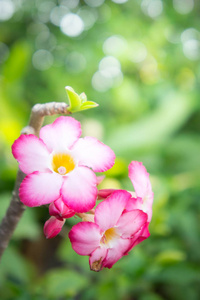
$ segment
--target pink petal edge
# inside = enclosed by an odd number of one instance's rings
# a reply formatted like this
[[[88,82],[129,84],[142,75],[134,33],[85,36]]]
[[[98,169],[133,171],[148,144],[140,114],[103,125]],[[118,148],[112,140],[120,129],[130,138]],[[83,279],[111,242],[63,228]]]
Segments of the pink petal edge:
[[[26,176],[22,182],[19,189],[19,195],[21,202],[27,206],[32,207],[48,204],[54,201],[60,197],[60,189],[63,181],[62,176],[58,175],[54,173],[43,173],[36,171],[38,172],[34,172],[31,174]]]
[[[119,238],[115,247],[114,248],[108,249],[107,255],[103,262],[103,267],[109,268],[109,269],[120,259],[127,253],[127,249],[129,249],[131,241],[129,240],[131,239],[125,239]]]
[[[111,168],[114,164],[115,159],[115,155],[111,148],[96,139],[97,138],[91,137],[86,137],[84,138],[80,138],[74,145],[72,149],[73,153],[73,155],[78,158],[76,159],[79,161],[79,165],[86,166],[92,168],[94,172],[103,172]]]
[[[76,252],[80,255],[90,255],[95,249],[99,247],[100,243],[101,235],[99,227],[97,224],[90,222],[81,222],[73,226],[69,233],[69,238],[71,242],[73,250]]]
[[[29,174],[35,171],[46,171],[49,169],[50,161],[50,154],[46,146],[43,141],[34,135],[33,134],[27,135],[22,134],[13,144],[12,147],[12,152],[14,157],[19,163],[19,167],[25,174]]]
[[[116,190],[105,200],[97,205],[96,209],[95,210],[95,223],[97,223],[101,229],[103,231],[107,231],[106,230],[115,226],[119,219],[122,213],[125,208],[127,203],[131,196],[127,191],[121,190]]]
[[[144,225],[147,221],[147,214],[140,210],[132,210],[134,211],[124,212],[118,221],[116,225],[117,228],[122,238],[130,238],[134,236]]]
[[[58,219],[54,217],[51,217],[45,222],[44,227],[44,234],[47,239],[53,238],[57,235],[58,235],[60,231],[61,231],[63,226],[65,222],[65,220],[58,220]]]
[[[143,198],[148,194],[152,192],[151,185],[149,178],[149,174],[146,169],[141,162],[136,161],[132,161],[129,165],[128,167],[129,173],[129,177],[134,187],[137,197],[139,197]]]

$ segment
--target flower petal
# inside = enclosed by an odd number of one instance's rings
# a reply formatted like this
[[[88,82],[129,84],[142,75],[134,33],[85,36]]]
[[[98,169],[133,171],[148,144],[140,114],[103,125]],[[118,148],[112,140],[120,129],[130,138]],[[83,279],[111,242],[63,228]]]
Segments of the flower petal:
[[[148,215],[148,221],[150,221],[152,216],[152,212],[153,194],[151,184],[149,178],[149,174],[146,170],[146,169],[141,162],[134,161],[133,160],[129,166],[129,177],[131,180],[135,190],[137,197],[143,198],[142,199],[144,204],[144,208],[143,209]]]
[[[118,221],[122,213],[125,208],[127,203],[131,196],[127,191],[121,190],[117,190],[112,193],[107,199],[102,202],[98,204],[95,210],[95,221],[103,231],[105,231],[110,228],[114,227]]]
[[[45,143],[50,151],[61,152],[61,151],[65,151],[71,147],[77,140],[80,137],[81,133],[81,127],[80,122],[71,117],[62,116],[58,118],[52,123],[41,128],[40,133],[40,137]]]
[[[101,199],[105,199],[111,195],[115,190],[116,192],[116,189],[100,189],[102,190],[98,190],[98,199],[101,200]]]
[[[86,137],[78,140],[74,145],[72,150],[73,152],[74,157],[79,161],[79,165],[83,165],[91,168],[96,172],[103,172],[109,169],[114,165],[115,155],[111,148],[97,140],[96,138],[92,137]]]
[[[134,247],[138,244],[142,242],[143,240],[147,239],[150,235],[149,228],[148,230],[149,222],[146,222],[139,232],[136,234],[138,234],[138,238],[134,240],[134,238],[133,241],[134,241],[132,247]]]
[[[19,189],[19,196],[21,201],[26,205],[30,207],[38,206],[48,204],[56,200],[60,195],[60,189],[63,181],[62,176],[58,175],[54,173],[45,173],[35,172],[31,174],[26,176],[24,180],[22,182]]]
[[[148,222],[150,222],[152,215],[152,202],[145,201],[144,202],[142,198],[138,197],[139,198],[131,198],[128,202],[126,207],[126,211],[129,211],[137,209],[144,211],[148,216]]]
[[[140,197],[136,198],[132,198],[128,200],[130,201],[128,201],[126,207],[126,211],[131,211],[137,209],[143,210],[142,207],[143,207],[143,203],[142,198],[138,198]]]
[[[71,172],[65,178],[61,191],[63,197],[63,201],[67,204],[66,205],[72,209],[77,212],[86,212],[93,208],[95,206],[97,194],[97,190],[96,183],[97,185],[96,175],[89,168],[85,167],[77,167]]]
[[[25,174],[29,174],[35,171],[45,171],[47,170],[49,165],[50,165],[50,157],[49,152],[46,146],[43,141],[34,135],[33,134],[27,135],[22,134],[13,144],[12,147],[12,151],[13,155],[15,158],[19,163],[19,167]]]
[[[89,259],[90,269],[97,272],[101,270],[103,266],[102,265],[103,261],[107,254],[107,248],[103,247],[98,247],[97,249],[93,251]]]
[[[127,254],[127,249],[129,249],[131,241],[132,240],[119,238],[115,247],[110,249],[108,249],[107,255],[103,262],[103,267],[111,268],[121,257]]]
[[[99,227],[97,224],[90,222],[81,222],[73,226],[69,233],[69,238],[72,244],[72,247],[76,253],[77,252],[80,255],[90,255],[98,246],[99,248],[101,236]]]
[[[130,238],[139,231],[146,222],[147,220],[147,214],[140,210],[134,210],[132,211],[123,213],[121,217],[119,219],[116,226],[118,230],[118,231],[122,238]]]
[[[58,219],[54,217],[51,217],[45,222],[44,227],[44,233],[47,239],[52,238],[59,234],[59,233],[62,229],[63,225],[64,225],[65,221],[64,219],[60,220],[58,220]]]
[[[129,249],[128,248],[126,253],[127,255],[129,251],[134,247],[146,239],[150,236],[149,229],[148,231],[149,222],[146,222],[142,228],[137,232],[131,240],[131,243]]]
[[[141,162],[136,161],[132,161],[129,166],[128,168],[129,170],[129,177],[131,180],[133,185],[136,192],[137,197],[145,198],[146,194],[152,193],[151,184],[149,178],[149,174],[146,170],[146,169]]]
[[[75,215],[75,212],[71,209],[63,202],[62,197],[60,197],[60,198],[56,200],[49,205],[49,213],[51,216],[55,216],[58,219],[62,220],[64,218],[70,218]]]

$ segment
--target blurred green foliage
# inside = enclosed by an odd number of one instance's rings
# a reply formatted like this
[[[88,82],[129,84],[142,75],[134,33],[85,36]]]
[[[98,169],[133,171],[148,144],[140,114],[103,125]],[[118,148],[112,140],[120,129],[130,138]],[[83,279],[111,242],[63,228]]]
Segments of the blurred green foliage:
[[[82,123],[83,134],[95,136],[113,148],[117,155],[116,166],[106,173],[106,178],[100,186],[104,188],[111,187],[133,189],[128,178],[127,166],[133,160],[142,161],[150,174],[155,196],[152,222],[150,227],[151,237],[138,246],[127,256],[123,258],[110,270],[104,270],[96,274],[89,270],[88,257],[80,257],[71,248],[67,233],[76,220],[67,220],[62,236],[51,240],[44,240],[42,227],[49,214],[46,207],[27,209],[2,259],[0,270],[0,295],[3,300],[91,299],[130,300],[200,300],[200,172],[200,138],[199,134],[200,126],[199,84],[200,76],[200,28],[199,17],[200,3],[195,0],[172,1],[152,0],[133,1],[107,0],[36,0],[30,1],[0,0],[0,21],[0,194],[0,218],[2,218],[9,204],[17,169],[17,164],[11,154],[10,147],[28,121],[31,108],[35,103],[43,103],[51,101],[67,101],[65,86],[72,86],[78,94],[85,92],[89,101],[93,100],[99,104],[97,108],[73,115]],[[55,118],[49,117],[44,122],[50,122]]]

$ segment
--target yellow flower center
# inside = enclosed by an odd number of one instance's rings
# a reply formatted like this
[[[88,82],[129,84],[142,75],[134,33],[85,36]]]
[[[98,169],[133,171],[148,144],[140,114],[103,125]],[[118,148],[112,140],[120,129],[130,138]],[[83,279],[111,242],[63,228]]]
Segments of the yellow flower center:
[[[101,239],[101,244],[103,245],[107,245],[105,246],[110,247],[112,242],[117,238],[119,238],[119,234],[117,232],[116,228],[111,228],[107,230],[104,233],[103,237]]]
[[[61,175],[64,175],[72,171],[75,167],[75,163],[71,155],[64,153],[58,153],[53,155],[52,164],[52,166],[53,170]]]

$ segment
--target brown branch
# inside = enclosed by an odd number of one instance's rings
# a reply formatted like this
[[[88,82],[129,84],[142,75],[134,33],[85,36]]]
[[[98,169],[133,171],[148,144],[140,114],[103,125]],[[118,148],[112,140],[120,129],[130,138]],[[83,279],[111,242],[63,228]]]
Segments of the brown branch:
[[[22,181],[26,175],[20,170],[18,170],[15,186],[12,195],[11,201],[6,213],[1,223],[0,228],[0,259],[5,249],[6,249],[15,229],[26,208],[19,198],[19,188]],[[39,136],[39,132],[43,124],[45,116],[59,114],[69,114],[68,107],[67,103],[59,102],[49,102],[51,103],[40,104],[36,104],[32,109],[30,118],[29,125],[22,130],[22,134],[34,134]]]
[[[31,113],[29,124],[28,128],[33,128],[35,136],[39,136],[39,132],[42,126],[44,121],[44,117],[47,116],[58,114],[69,114],[68,110],[68,106],[66,103],[62,102],[52,102],[48,103],[42,104],[37,104],[33,106]]]

